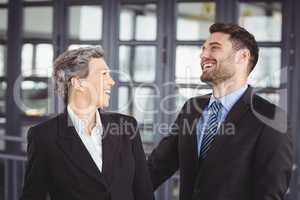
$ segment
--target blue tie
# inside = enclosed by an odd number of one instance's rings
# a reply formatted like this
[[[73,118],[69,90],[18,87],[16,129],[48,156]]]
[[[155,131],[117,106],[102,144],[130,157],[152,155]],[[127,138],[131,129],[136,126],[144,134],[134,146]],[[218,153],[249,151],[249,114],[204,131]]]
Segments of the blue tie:
[[[210,112],[208,120],[206,126],[204,130],[203,137],[201,144],[200,152],[199,156],[202,158],[205,158],[206,154],[210,147],[211,142],[213,141],[216,134],[217,133],[219,116],[222,105],[220,102],[215,101],[210,105],[209,110]]]

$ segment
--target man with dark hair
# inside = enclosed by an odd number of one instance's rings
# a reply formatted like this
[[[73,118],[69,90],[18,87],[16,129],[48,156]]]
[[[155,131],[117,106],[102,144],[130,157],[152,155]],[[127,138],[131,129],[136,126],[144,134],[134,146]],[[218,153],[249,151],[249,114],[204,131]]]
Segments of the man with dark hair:
[[[248,76],[255,66],[258,59],[258,48],[254,36],[238,25],[217,23],[210,27],[210,35],[203,46],[201,56],[201,67],[203,72],[200,79],[210,85],[213,90],[212,94],[193,98],[186,102],[173,124],[171,134],[163,139],[147,159],[154,190],[178,170],[180,174],[180,200],[283,200],[290,180],[292,168],[292,142],[291,135],[287,132],[285,113],[279,108],[255,94],[253,89],[247,85]]]
[[[146,160],[137,126],[137,122],[133,117],[115,113],[103,112],[103,108],[109,106],[110,92],[115,83],[110,74],[110,70],[104,59],[102,49],[98,47],[85,47],[65,52],[56,59],[54,65],[54,78],[56,87],[61,97],[65,100],[66,106],[65,112],[47,121],[30,128],[28,132],[28,159],[23,190],[21,200],[45,200],[48,192],[52,200],[127,200],[150,200],[154,199],[150,177],[147,169]]]

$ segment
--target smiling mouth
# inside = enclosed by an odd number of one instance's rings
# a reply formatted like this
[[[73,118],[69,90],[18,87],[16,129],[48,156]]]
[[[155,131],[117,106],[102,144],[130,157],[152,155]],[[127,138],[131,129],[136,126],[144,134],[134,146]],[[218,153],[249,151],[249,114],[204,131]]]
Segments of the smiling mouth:
[[[104,90],[105,94],[110,95],[111,94],[111,90]]]
[[[201,65],[203,71],[206,71],[212,68],[213,68],[214,64],[212,63],[205,63]]]

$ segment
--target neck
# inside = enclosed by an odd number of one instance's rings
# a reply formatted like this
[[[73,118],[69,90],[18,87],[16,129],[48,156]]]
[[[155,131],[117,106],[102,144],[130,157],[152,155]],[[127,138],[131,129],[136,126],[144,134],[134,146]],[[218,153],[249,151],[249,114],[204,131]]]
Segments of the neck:
[[[70,107],[74,113],[77,117],[85,122],[85,128],[84,132],[88,134],[90,134],[92,129],[95,127],[96,123],[96,112],[97,110],[95,106],[91,106],[87,108],[82,109],[79,105],[74,102],[70,101],[69,104]]]
[[[246,80],[232,81],[234,80],[227,80],[220,83],[211,85],[213,86],[213,93],[214,97],[219,98],[220,98],[229,94],[234,91],[239,89],[245,85],[247,84]]]

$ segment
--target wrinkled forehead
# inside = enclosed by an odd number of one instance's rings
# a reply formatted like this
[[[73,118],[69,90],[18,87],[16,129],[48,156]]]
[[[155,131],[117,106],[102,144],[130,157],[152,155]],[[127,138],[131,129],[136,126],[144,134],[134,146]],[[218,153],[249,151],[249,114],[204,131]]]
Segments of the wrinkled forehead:
[[[102,58],[91,58],[91,60],[89,62],[89,69],[92,71],[108,71],[109,69],[109,68],[104,59]]]

